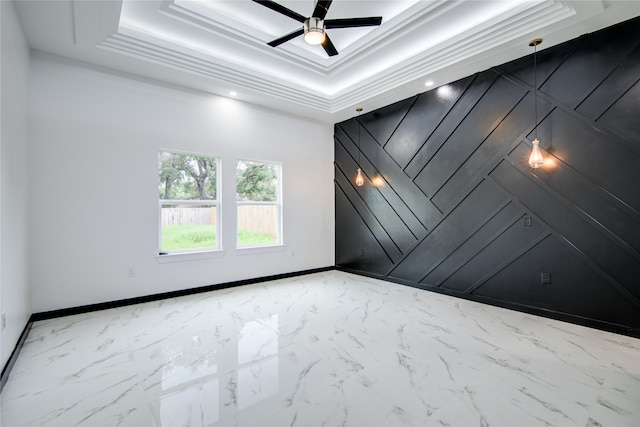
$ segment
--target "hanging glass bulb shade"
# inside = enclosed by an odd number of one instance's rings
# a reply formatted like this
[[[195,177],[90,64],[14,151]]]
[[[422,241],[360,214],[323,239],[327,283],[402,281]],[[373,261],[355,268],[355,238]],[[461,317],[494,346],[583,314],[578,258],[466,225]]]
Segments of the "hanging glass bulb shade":
[[[356,185],[360,187],[364,185],[364,178],[363,176],[360,168],[358,168],[357,173],[356,179],[355,181]]]
[[[529,160],[529,166],[533,168],[539,168],[543,165],[544,161],[539,145],[540,142],[537,138],[532,142],[533,146],[532,151]]]

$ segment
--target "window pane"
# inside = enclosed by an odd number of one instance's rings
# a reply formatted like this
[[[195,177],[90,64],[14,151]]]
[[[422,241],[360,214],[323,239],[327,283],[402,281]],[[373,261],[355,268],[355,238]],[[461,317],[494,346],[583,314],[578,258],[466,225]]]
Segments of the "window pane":
[[[161,245],[161,251],[164,252],[217,247],[216,225],[217,217],[217,209],[215,205],[186,206],[172,205],[163,205],[161,209],[162,220]]]
[[[279,165],[274,163],[238,160],[236,172],[236,189],[238,201],[269,201],[273,202],[278,200],[278,173]]]
[[[279,243],[279,224],[280,218],[278,206],[270,205],[241,205],[237,207],[238,233],[237,238],[238,242],[238,246],[253,246]]]
[[[216,200],[217,158],[208,156],[160,151],[158,159],[159,178],[158,185],[160,199],[181,200]]]

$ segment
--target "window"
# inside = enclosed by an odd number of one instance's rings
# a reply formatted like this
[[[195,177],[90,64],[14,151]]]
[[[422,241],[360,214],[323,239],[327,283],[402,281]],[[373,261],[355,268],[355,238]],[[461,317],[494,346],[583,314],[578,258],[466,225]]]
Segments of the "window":
[[[218,188],[218,158],[209,156],[165,151],[160,151],[158,157],[158,179],[160,222],[160,253],[201,251],[219,249]]]
[[[236,164],[237,233],[237,247],[250,247],[281,244],[282,240],[281,226],[282,222],[281,201],[281,167],[280,163],[242,160],[238,160]]]

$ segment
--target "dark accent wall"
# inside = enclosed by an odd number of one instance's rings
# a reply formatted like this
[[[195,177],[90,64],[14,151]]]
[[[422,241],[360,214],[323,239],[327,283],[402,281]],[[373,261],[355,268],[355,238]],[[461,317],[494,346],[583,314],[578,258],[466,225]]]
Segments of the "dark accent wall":
[[[533,54],[335,125],[336,266],[346,269],[431,290],[640,336],[640,30],[640,17],[537,53],[538,134],[546,161],[542,169],[532,169],[527,165],[534,133]],[[366,176],[363,188],[354,185],[358,161]],[[550,284],[542,284],[542,273],[550,273]]]

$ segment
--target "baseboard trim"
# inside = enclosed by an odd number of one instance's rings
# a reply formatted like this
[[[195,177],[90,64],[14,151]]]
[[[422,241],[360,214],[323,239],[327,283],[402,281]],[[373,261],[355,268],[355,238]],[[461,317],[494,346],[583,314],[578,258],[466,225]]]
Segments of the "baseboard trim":
[[[341,266],[336,266],[335,270],[372,278],[434,292],[485,304],[530,314],[579,325],[627,336],[635,338],[640,338],[640,328],[636,328],[566,313],[496,299],[466,294],[421,283],[376,274]]]
[[[23,347],[33,323],[34,322],[30,318],[24,328],[10,356],[2,370],[2,372],[0,375],[0,393],[1,393],[8,380],[12,369],[16,362],[22,348]]]
[[[125,299],[68,308],[36,313],[32,314],[31,321],[37,321],[103,310],[107,309],[116,308],[143,303],[201,293],[217,290],[247,285],[276,280],[289,278],[333,270],[336,269],[332,266],[324,267],[274,275],[228,282],[187,289],[149,295]]]

